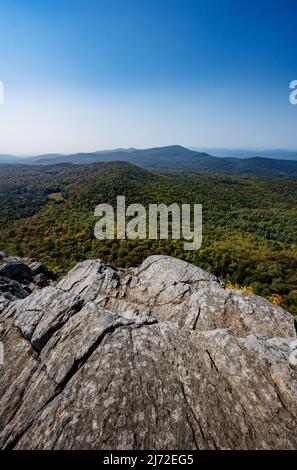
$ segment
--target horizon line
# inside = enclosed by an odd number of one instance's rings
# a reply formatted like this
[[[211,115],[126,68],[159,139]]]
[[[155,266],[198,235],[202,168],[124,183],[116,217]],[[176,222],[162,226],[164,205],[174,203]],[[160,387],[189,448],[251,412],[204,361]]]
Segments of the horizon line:
[[[185,149],[194,151],[217,150],[244,151],[276,151],[297,152],[297,148],[289,147],[248,147],[208,146],[187,146],[179,144],[172,144],[168,145],[164,145],[145,147],[135,147],[131,146],[125,147],[119,147],[98,149],[89,151],[62,152],[54,152],[54,151],[28,154],[11,153],[3,152],[5,153],[0,153],[0,156],[12,157],[21,158],[28,158],[55,155],[68,156],[82,154],[94,154],[100,152],[109,152],[133,150],[136,151],[150,150],[174,147],[180,147]]]

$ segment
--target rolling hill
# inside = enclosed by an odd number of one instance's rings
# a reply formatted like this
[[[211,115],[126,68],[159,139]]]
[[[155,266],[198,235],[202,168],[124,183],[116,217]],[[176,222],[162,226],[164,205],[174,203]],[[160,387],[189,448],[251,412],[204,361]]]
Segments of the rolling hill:
[[[297,161],[297,150],[283,149],[250,149],[222,148],[209,147],[205,148],[198,148],[192,149],[201,152],[206,152],[214,156],[218,157],[222,157],[229,158],[229,157],[242,159],[254,157],[261,157],[280,160],[290,160]]]

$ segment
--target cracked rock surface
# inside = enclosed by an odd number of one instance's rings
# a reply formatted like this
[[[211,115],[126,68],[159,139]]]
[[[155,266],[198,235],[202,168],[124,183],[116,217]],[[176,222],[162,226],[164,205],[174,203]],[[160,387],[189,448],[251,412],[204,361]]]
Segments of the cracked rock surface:
[[[0,368],[0,448],[6,449],[297,449],[297,341],[294,317],[280,308],[259,297],[228,289],[215,277],[188,263],[168,256],[151,256],[138,268],[119,271],[97,259],[81,262],[56,284],[39,289],[30,294],[19,285],[17,297],[7,295],[0,316],[0,339],[4,346],[4,363]],[[37,275],[46,273],[46,268],[36,263],[31,265]],[[5,270],[6,284],[19,281],[10,278]]]

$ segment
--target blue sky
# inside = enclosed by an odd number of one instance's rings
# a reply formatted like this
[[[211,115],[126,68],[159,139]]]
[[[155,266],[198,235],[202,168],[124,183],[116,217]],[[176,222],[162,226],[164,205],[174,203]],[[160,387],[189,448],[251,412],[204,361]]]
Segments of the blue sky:
[[[297,107],[289,103],[289,83],[297,77],[297,31],[296,24],[297,0],[207,0],[0,0],[0,78],[5,88],[5,102],[0,108],[0,153],[28,153],[89,151],[106,148],[129,146],[143,147],[174,144],[199,147],[268,147],[297,148]]]

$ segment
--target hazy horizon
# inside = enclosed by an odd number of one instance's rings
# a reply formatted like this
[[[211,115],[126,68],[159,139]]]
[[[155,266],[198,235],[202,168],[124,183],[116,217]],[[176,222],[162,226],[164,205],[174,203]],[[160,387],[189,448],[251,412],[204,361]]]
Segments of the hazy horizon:
[[[84,153],[108,152],[109,151],[111,152],[117,150],[128,150],[132,149],[137,150],[143,150],[157,148],[176,146],[180,146],[193,151],[201,152],[213,150],[222,151],[228,151],[228,150],[232,152],[236,151],[249,152],[265,152],[274,151],[282,152],[280,151],[289,152],[297,152],[297,148],[284,148],[262,147],[223,147],[219,146],[215,147],[194,146],[190,146],[179,144],[169,144],[160,146],[152,145],[148,147],[136,147],[133,145],[125,147],[103,148],[97,148],[87,152],[78,150],[72,153],[64,152],[49,152],[45,151],[40,153],[29,154],[13,153],[14,152],[6,153],[0,153],[0,157],[4,155],[18,157],[22,158],[39,156],[55,154],[60,155],[68,155]]]
[[[292,0],[269,2],[269,7],[254,0],[248,3],[234,1],[171,0],[143,2],[133,0],[89,0],[82,5],[78,0],[46,0],[39,2],[32,0],[2,0],[0,7],[0,38],[1,42],[0,79],[4,85],[4,104],[0,106],[0,154],[25,155],[36,155],[48,153],[76,153],[134,146],[140,148],[165,146],[173,142],[179,142],[186,147],[207,148],[244,148],[297,149],[297,107],[289,104],[290,82],[297,78],[297,60],[292,50],[297,38]]]

